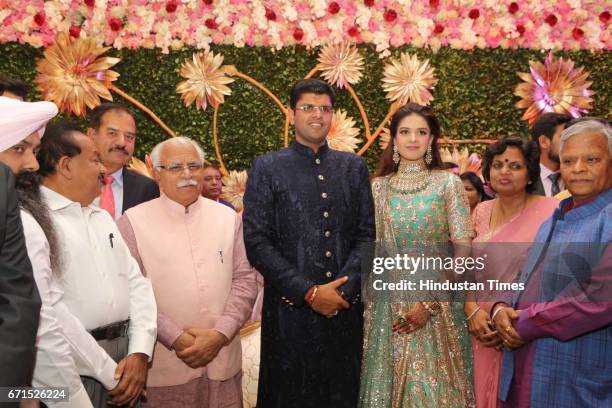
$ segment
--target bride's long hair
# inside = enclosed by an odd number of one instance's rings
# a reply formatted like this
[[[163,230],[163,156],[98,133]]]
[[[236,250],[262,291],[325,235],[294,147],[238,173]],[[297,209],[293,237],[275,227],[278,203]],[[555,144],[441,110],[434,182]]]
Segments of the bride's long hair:
[[[426,121],[433,136],[433,140],[431,145],[432,149],[432,162],[426,166],[430,169],[441,169],[442,162],[437,142],[441,134],[440,125],[438,120],[431,108],[414,103],[408,103],[400,108],[392,117],[390,128],[391,139],[388,144],[381,157],[377,168],[372,178],[384,176],[397,172],[398,166],[393,161],[393,152],[394,140],[396,136],[400,122],[406,117],[412,114],[420,115]]]

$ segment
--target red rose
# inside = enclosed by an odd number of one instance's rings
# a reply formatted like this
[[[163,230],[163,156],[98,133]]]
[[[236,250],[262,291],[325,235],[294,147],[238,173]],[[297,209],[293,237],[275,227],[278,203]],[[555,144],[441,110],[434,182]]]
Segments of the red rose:
[[[331,2],[328,7],[328,12],[331,14],[337,14],[340,10],[340,5],[336,2]]]
[[[429,0],[429,3],[430,7],[435,8],[437,8],[439,5],[439,0]]]
[[[211,5],[213,2],[213,0],[203,0],[204,4],[209,5]]]
[[[375,1],[373,0],[364,0],[364,4],[368,7],[372,7],[375,3]]]
[[[353,37],[357,37],[359,33],[359,29],[355,26],[353,26],[349,28],[348,31],[349,36]]]
[[[514,14],[519,11],[519,6],[516,2],[512,2],[508,7],[508,11],[512,14]]]
[[[577,27],[573,29],[572,34],[573,38],[577,41],[581,41],[584,36],[584,31],[581,29]]]
[[[443,25],[438,23],[437,25],[436,23],[434,30],[432,31],[436,34],[440,34],[444,31],[444,27]]]
[[[293,33],[293,36],[296,41],[301,41],[304,35],[304,33],[302,29],[298,27],[298,28],[295,29]]]
[[[167,3],[165,8],[168,13],[174,13],[176,10],[178,6],[178,5],[175,1],[171,1]]]
[[[205,20],[205,26],[211,30],[216,29],[218,28],[218,24],[216,22],[214,18],[209,18]]]
[[[524,33],[526,29],[525,29],[524,25],[520,24],[519,23],[516,27],[517,32],[522,36]]]
[[[88,7],[93,8],[95,5],[95,0],[84,0],[84,2]]]
[[[603,11],[599,16],[600,21],[605,24],[606,24],[609,22],[611,15],[609,11]]]
[[[557,24],[558,20],[558,19],[554,14],[550,14],[545,18],[545,22],[551,26],[552,27],[553,27]]]
[[[386,11],[385,11],[383,15],[386,22],[391,23],[395,21],[397,17],[397,13],[394,9],[390,9]]]
[[[46,16],[43,10],[40,12],[36,13],[34,17],[34,20],[37,25],[40,26],[44,25],[44,24],[46,20]]]
[[[69,33],[71,37],[75,38],[79,38],[80,34],[81,28],[80,26],[71,26],[69,29]]]
[[[116,32],[121,30],[122,26],[122,20],[118,18],[113,18],[109,19],[109,25],[111,29],[111,30]]]
[[[479,18],[480,14],[479,10],[477,9],[471,9],[469,13],[469,18],[474,20],[478,18]]]
[[[276,16],[275,12],[271,9],[269,8],[265,8],[265,15],[267,19],[272,21],[276,21]]]

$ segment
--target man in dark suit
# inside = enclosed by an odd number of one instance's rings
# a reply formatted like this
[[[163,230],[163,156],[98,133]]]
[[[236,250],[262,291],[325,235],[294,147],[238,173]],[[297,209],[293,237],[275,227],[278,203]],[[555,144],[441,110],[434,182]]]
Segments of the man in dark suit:
[[[554,196],[565,188],[562,178],[560,176],[559,167],[560,163],[559,156],[559,141],[561,132],[565,129],[566,124],[571,120],[571,116],[557,113],[545,113],[539,117],[532,127],[532,140],[537,143],[540,151],[540,178],[536,183],[533,190],[534,194],[550,197]]]
[[[127,209],[160,196],[159,189],[156,183],[151,179],[126,168],[134,152],[136,137],[136,123],[129,110],[124,106],[113,103],[105,103],[96,107],[89,115],[89,126],[87,132],[88,136],[92,137],[100,154],[102,162],[107,170],[107,175],[105,179],[105,186],[100,197],[94,204],[108,211],[116,221]]]
[[[14,184],[14,178],[10,169],[0,162],[0,387],[30,385],[34,365],[36,332],[38,327],[40,305],[41,305],[25,243],[19,209]]]

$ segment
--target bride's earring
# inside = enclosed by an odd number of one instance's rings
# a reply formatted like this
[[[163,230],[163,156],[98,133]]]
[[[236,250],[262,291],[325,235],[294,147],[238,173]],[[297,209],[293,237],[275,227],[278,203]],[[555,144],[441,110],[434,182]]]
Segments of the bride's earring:
[[[399,149],[398,148],[395,144],[393,147],[393,157],[392,159],[395,165],[398,165],[400,161]]]
[[[430,165],[433,159],[432,154],[432,150],[431,145],[429,145],[424,159],[427,165]]]

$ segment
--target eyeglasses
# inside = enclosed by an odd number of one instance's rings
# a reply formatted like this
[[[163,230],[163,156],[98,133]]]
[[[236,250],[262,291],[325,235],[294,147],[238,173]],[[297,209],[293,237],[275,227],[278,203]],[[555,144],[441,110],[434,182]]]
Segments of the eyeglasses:
[[[300,110],[305,113],[312,113],[316,110],[323,114],[327,114],[332,113],[333,109],[333,107],[328,105],[318,106],[307,104],[306,104],[299,107],[296,107],[297,110]]]
[[[203,163],[197,162],[190,162],[192,163],[181,164],[177,163],[173,163],[168,165],[161,165],[157,166],[158,169],[162,169],[167,171],[171,173],[177,174],[183,172],[187,168],[191,172],[197,172],[203,169]]]

